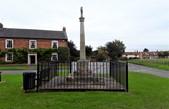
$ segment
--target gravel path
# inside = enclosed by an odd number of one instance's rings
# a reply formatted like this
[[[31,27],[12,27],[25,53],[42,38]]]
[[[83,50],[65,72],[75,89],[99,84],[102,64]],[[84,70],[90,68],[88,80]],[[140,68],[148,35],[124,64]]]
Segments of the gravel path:
[[[142,66],[140,65],[130,64],[128,65],[129,67],[129,71],[139,72],[144,73],[152,74],[157,76],[169,78],[169,71],[161,70],[153,68]]]

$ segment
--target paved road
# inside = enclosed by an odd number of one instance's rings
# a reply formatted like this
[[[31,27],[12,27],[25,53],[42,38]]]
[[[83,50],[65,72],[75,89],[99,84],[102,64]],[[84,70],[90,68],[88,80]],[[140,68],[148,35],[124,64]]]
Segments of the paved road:
[[[129,64],[129,71],[131,71],[145,73],[156,75],[161,77],[165,77],[169,78],[169,71],[161,70],[153,68],[142,66],[141,65]],[[36,70],[20,70],[10,71],[12,70],[8,71],[6,70],[4,71],[0,71],[1,72],[3,73],[1,74],[22,74],[24,72],[36,72]]]
[[[132,71],[145,73],[152,74],[157,76],[169,78],[169,71],[161,70],[153,68],[142,66],[141,65],[129,64],[129,71]]]

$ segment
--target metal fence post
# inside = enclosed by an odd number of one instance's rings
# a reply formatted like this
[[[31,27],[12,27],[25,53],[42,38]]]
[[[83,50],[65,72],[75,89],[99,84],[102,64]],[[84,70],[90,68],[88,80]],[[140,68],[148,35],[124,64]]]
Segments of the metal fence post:
[[[51,63],[52,62],[48,62],[47,65],[47,72],[46,72],[48,76],[48,82],[50,80],[51,74],[50,75],[51,71],[50,73],[51,68],[50,70],[49,66]]]
[[[112,69],[112,62],[110,60],[109,65],[110,65],[109,68],[109,76],[112,77],[112,72],[113,74]]]
[[[1,71],[0,73],[0,83],[1,81]]]
[[[126,63],[126,92],[128,92],[128,60]]]
[[[37,70],[36,77],[37,75],[36,79],[37,77],[36,82],[36,92],[40,91],[39,90],[39,62],[38,60],[37,66]]]
[[[70,70],[69,72],[71,75],[72,71],[72,64],[70,60],[69,65],[70,69],[69,67]]]

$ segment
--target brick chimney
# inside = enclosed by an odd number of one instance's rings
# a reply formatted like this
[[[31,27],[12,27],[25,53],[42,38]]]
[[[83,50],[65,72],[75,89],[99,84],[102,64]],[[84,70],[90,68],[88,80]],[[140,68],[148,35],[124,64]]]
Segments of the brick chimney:
[[[63,27],[63,31],[66,32],[66,27]]]
[[[4,24],[0,23],[0,29],[3,29],[3,25]]]

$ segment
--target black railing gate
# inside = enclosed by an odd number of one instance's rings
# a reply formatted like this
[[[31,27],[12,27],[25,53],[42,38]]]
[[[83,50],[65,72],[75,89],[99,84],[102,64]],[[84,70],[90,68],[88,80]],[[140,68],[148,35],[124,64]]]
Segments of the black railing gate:
[[[37,69],[37,91],[42,90],[102,90],[121,91],[128,91],[128,63],[126,62],[89,62],[85,63],[73,62],[58,62],[60,61],[55,62],[49,61],[51,62],[38,62]]]

